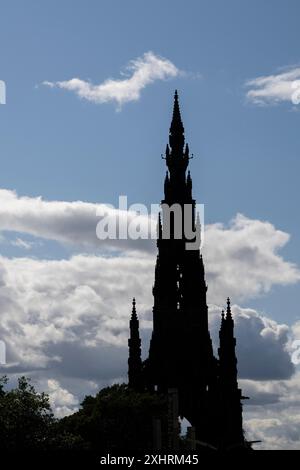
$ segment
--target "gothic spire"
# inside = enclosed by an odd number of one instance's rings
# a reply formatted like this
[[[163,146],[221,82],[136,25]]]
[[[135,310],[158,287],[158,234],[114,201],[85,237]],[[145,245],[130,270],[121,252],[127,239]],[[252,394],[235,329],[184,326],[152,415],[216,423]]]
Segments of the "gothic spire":
[[[234,323],[231,311],[230,299],[227,298],[226,318],[223,310],[222,313],[221,326],[219,334],[220,346],[218,350],[219,356],[219,383],[221,395],[220,411],[221,415],[221,423],[222,429],[221,436],[221,448],[229,449],[232,445],[237,448],[244,445],[244,439],[242,421],[241,392],[238,386],[237,377],[237,361],[235,348],[236,346],[236,340],[234,336]]]
[[[169,141],[170,146],[172,150],[172,154],[175,156],[181,156],[183,152],[184,142],[184,129],[181,117],[177,89],[175,92],[174,99],[173,114],[170,128]]]
[[[177,90],[175,90],[174,99],[173,113],[172,120],[170,128],[170,133],[172,133],[179,132],[183,134],[184,132],[184,128],[182,122],[180,110],[178,94]]]
[[[132,305],[132,312],[130,322],[130,337],[128,341],[129,350],[128,369],[129,386],[137,391],[141,391],[143,387],[142,376],[141,344],[141,341],[139,333],[139,322],[136,311],[136,303],[135,298],[133,298]]]
[[[131,320],[139,320],[137,319],[136,308],[136,302],[135,297],[133,297],[132,304],[132,311]]]
[[[228,296],[227,300],[227,304],[226,319],[232,319],[232,315],[231,308],[230,299]]]

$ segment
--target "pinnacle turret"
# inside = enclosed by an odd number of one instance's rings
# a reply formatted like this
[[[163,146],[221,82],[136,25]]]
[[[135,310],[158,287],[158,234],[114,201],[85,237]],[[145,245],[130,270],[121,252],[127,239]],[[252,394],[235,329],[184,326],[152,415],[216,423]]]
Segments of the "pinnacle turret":
[[[141,341],[139,333],[139,322],[136,311],[136,301],[133,297],[132,306],[132,311],[131,318],[129,323],[130,327],[130,337],[128,341],[129,350],[128,369],[129,386],[137,391],[141,391],[143,387],[142,374],[141,346]]]

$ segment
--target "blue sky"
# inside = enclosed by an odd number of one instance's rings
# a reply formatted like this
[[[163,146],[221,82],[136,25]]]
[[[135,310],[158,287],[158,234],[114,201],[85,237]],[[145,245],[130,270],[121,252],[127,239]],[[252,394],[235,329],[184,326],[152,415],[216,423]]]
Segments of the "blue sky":
[[[293,66],[299,62],[299,2],[266,1],[191,1],[187,2],[89,1],[88,9],[85,2],[66,0],[62,2],[9,1],[2,3],[0,39],[1,49],[1,78],[7,84],[7,105],[0,107],[1,188],[16,189],[19,195],[38,196],[48,199],[95,201],[117,203],[118,194],[127,194],[130,202],[156,202],[161,199],[164,164],[159,158],[167,140],[172,95],[176,86],[179,90],[187,137],[191,150],[196,156],[191,165],[196,199],[206,204],[206,222],[228,222],[238,211],[250,217],[269,221],[278,228],[291,234],[291,240],[282,251],[289,260],[300,263],[299,216],[299,167],[300,141],[298,137],[299,115],[289,103],[262,107],[247,103],[245,83],[249,79],[278,72],[281,67]],[[125,104],[119,113],[113,103],[95,105],[61,90],[52,90],[40,85],[44,81],[68,80],[75,77],[100,83],[109,78],[118,78],[130,60],[150,50],[168,59],[180,69],[187,72],[187,76],[154,83],[142,91],[139,101]],[[298,288],[290,287],[274,296],[275,316],[288,304],[288,311],[296,307]],[[259,299],[267,308],[271,299]]]
[[[300,266],[299,176],[300,172],[299,106],[287,99],[282,86],[271,99],[266,90],[260,103],[253,97],[259,87],[258,77],[266,76],[271,87],[286,72],[294,71],[299,80],[300,3],[296,0],[252,0],[150,1],[57,1],[1,1],[0,22],[0,79],[7,83],[7,104],[0,106],[0,188],[34,200],[39,196],[48,201],[55,201],[117,204],[119,195],[126,194],[130,203],[140,202],[149,205],[162,199],[165,163],[160,157],[167,143],[174,89],[178,87],[187,140],[195,157],[191,163],[194,195],[198,202],[205,203],[205,224],[223,223],[226,228],[238,212],[251,220],[263,222],[262,231],[275,238],[275,229],[289,234],[291,238],[278,252],[280,240],[264,262],[266,271],[272,266],[271,288],[264,296],[262,287],[252,292],[247,285],[245,298],[237,294],[239,306],[252,308],[281,323],[294,324],[299,318],[299,283],[276,281],[276,266],[282,266],[279,256]],[[149,51],[172,64],[179,72],[167,79],[157,79],[142,89],[137,100],[129,100],[120,107],[114,102],[98,104],[83,98],[56,83],[76,78],[99,86],[108,79],[122,80],[131,75],[126,66]],[[1,254],[12,261],[4,261],[5,266],[20,257],[30,266],[31,260],[66,259],[81,251],[61,242],[60,235],[47,237],[47,222],[37,229],[36,218],[29,229],[16,228],[8,208],[0,247]],[[261,237],[257,254],[264,256],[264,244]],[[19,238],[33,244],[25,249]],[[268,231],[265,222],[271,223],[274,229]],[[221,232],[216,229],[218,239],[223,240]],[[233,295],[237,289],[227,284]],[[73,212],[71,206],[64,206],[64,210]],[[31,269],[45,269],[38,265]]]

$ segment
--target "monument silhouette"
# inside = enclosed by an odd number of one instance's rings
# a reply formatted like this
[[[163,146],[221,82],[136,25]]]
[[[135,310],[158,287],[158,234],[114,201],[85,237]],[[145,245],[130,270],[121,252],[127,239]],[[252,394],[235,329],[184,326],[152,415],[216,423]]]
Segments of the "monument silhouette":
[[[168,218],[163,210],[158,219],[157,257],[153,293],[154,298],[153,315],[153,329],[148,358],[143,362],[141,358],[141,343],[135,298],[133,300],[132,315],[130,321],[130,328],[128,369],[129,387],[140,392],[145,391],[168,395],[169,391],[176,392],[178,399],[178,416],[186,418],[192,426],[197,442],[218,450],[244,449],[250,447],[244,436],[242,418],[242,394],[237,381],[237,362],[235,350],[234,322],[228,297],[226,312],[222,312],[219,338],[218,359],[214,356],[208,323],[207,288],[204,265],[200,246],[186,248],[189,241],[183,232],[182,237],[176,237],[175,221],[171,211]],[[176,90],[168,144],[166,148],[165,157],[167,168],[162,206],[169,207],[179,205],[184,215],[187,206],[191,208],[190,228],[196,235],[200,229],[200,221],[195,212],[196,204],[192,194],[192,179],[188,168],[190,156],[188,144],[185,144],[184,128],[181,117],[177,91]]]

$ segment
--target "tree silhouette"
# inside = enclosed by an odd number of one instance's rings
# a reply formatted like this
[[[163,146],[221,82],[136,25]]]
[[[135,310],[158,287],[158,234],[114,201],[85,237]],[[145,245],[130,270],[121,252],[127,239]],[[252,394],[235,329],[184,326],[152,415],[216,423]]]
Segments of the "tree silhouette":
[[[5,376],[0,379],[0,448],[6,450],[13,450],[32,449],[37,448],[41,449],[45,446],[52,425],[54,420],[49,401],[49,397],[44,393],[37,393],[35,389],[31,384],[29,379],[22,377],[18,379],[18,386],[6,392],[4,387],[8,381]]]
[[[164,422],[166,416],[167,410],[165,398],[149,393],[139,393],[130,389],[127,385],[123,384],[102,389],[95,397],[87,396],[82,403],[81,408],[78,412],[61,420],[60,423],[61,430],[80,436],[87,445],[90,450],[96,450],[102,453],[120,454],[125,452],[125,455],[131,454],[141,454],[148,450],[152,450],[153,442],[153,420],[155,417],[159,418]]]

